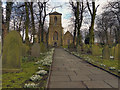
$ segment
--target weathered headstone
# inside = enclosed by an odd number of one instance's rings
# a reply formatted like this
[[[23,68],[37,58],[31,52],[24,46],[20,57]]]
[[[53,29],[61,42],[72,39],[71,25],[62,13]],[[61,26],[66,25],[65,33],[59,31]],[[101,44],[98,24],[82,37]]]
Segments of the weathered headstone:
[[[80,55],[81,53],[81,46],[79,44],[77,47],[77,51]]]
[[[101,53],[100,49],[98,45],[92,45],[92,50],[91,48],[92,54],[92,55],[96,56],[100,56],[101,54]]]
[[[115,48],[115,52],[114,56],[115,60],[118,60],[119,56],[119,49],[120,45],[118,43]]]
[[[46,44],[40,43],[40,52],[43,53],[46,51],[46,47],[48,46],[44,45]]]
[[[39,43],[34,43],[32,47],[31,48],[31,56],[35,57],[39,57],[40,55],[40,47]]]
[[[108,59],[109,61],[110,57],[110,53],[109,46],[107,44],[103,49],[103,54],[102,52],[103,56],[103,59]]]
[[[16,31],[12,31],[8,33],[4,39],[3,50],[2,60],[2,64],[3,72],[15,72],[19,71],[21,67],[21,63],[19,62],[21,62],[22,52],[22,44],[23,46],[22,42],[22,38],[21,38],[19,33]]]
[[[110,48],[110,56],[114,56],[115,54],[115,47],[111,47],[113,48]]]
[[[118,44],[118,60],[119,60],[119,62],[120,62],[120,44]],[[120,63],[119,64],[120,64]]]

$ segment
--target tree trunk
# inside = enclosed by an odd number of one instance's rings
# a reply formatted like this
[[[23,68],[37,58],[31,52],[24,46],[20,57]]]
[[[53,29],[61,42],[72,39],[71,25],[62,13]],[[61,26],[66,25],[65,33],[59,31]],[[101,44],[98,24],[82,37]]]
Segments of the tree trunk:
[[[74,31],[73,42],[74,47],[75,47],[76,37],[76,31],[77,25],[77,21],[75,19],[75,24]]]
[[[31,15],[32,25],[32,30],[33,28],[32,32],[33,38],[33,44],[35,41],[35,25],[34,21],[33,8],[33,2],[29,3]]]
[[[25,38],[25,42],[28,46],[29,44],[29,40],[28,33],[29,21],[29,12],[27,2],[25,2],[25,6],[26,14],[26,21],[25,25],[26,29],[25,34],[26,35]]]
[[[9,25],[10,21],[11,13],[13,2],[7,2],[6,9],[6,24],[7,32],[9,32]]]
[[[90,40],[89,43],[90,45],[94,44],[94,27],[95,17],[97,9],[96,7],[95,9],[95,2],[96,1],[92,0],[92,12],[89,5],[89,2],[87,0],[87,6],[91,16],[91,24],[89,30],[89,36]],[[99,6],[98,4],[97,8]]]
[[[91,16],[91,25],[89,30],[91,31],[89,31],[90,35],[90,43],[91,45],[94,44],[94,24],[96,12],[95,11],[95,2],[92,2],[93,14]]]
[[[21,15],[19,26],[18,32],[19,31],[20,33],[21,29],[20,31],[21,28],[20,28],[22,20],[22,17],[24,16]]]
[[[81,13],[80,13],[79,8],[80,2],[77,2],[77,18],[78,24],[77,22],[78,25],[77,30],[78,30],[77,34],[78,32],[77,37],[77,43],[78,45],[82,45],[82,36],[80,30],[82,24],[83,16],[83,2],[81,2],[81,7],[82,5],[81,9]],[[79,14],[80,14],[80,18],[79,19]]]
[[[42,42],[41,41],[41,37],[42,25],[41,26],[42,22],[42,17],[43,7],[43,3],[39,2],[38,1],[39,11],[39,16],[40,14],[39,20],[39,24],[38,37],[38,43]]]

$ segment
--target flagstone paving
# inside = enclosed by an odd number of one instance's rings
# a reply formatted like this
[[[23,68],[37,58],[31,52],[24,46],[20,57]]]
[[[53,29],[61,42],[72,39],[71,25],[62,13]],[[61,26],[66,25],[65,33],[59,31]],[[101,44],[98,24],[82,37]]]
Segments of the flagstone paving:
[[[78,58],[73,55],[72,55],[67,52],[63,50],[65,49],[60,48],[56,48],[55,50],[53,63],[52,66],[50,79],[48,88],[118,88],[118,78],[104,71],[92,66],[92,65],[89,64]]]

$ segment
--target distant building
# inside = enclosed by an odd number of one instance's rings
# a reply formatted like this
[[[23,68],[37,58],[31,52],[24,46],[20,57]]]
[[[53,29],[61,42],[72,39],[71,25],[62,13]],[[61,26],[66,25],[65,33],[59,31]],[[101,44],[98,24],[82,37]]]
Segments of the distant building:
[[[52,12],[54,13],[50,13],[49,16],[49,22],[50,20],[49,24],[48,33],[49,31],[48,38],[48,43],[50,46],[54,46],[69,45],[71,42],[72,44],[73,38],[72,34],[68,31],[64,34],[63,33],[63,29],[62,25],[61,21],[62,23],[61,18],[62,14],[57,12]]]
[[[73,36],[68,30],[64,35],[63,45],[65,46],[66,45],[70,45],[73,41]]]

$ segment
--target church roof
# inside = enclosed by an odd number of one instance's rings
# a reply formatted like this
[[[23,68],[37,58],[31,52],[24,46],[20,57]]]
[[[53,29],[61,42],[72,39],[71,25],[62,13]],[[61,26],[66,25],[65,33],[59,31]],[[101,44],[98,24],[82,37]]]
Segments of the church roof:
[[[62,14],[55,11],[56,12],[49,13],[49,15],[62,15]]]
[[[68,31],[63,35],[70,34],[72,37],[73,35]]]

